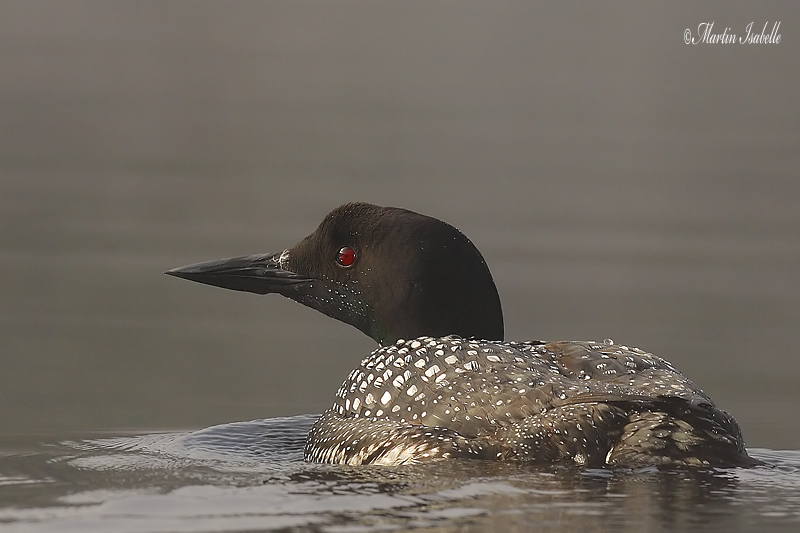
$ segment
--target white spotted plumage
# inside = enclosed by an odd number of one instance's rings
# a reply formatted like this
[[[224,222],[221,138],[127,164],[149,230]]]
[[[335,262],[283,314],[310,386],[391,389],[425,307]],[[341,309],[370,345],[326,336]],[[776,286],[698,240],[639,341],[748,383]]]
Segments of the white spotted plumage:
[[[325,413],[310,434],[306,452],[306,459],[323,462],[397,464],[455,456],[511,459],[527,461],[568,459],[580,464],[609,464],[638,453],[630,442],[622,442],[627,434],[655,446],[666,446],[657,439],[676,440],[664,427],[674,428],[678,439],[688,431],[667,412],[654,417],[652,405],[680,402],[688,409],[706,409],[713,424],[729,427],[730,416],[716,409],[708,396],[663,359],[637,349],[607,343],[587,342],[479,342],[453,337],[439,338],[423,337],[374,350],[349,377],[339,390],[334,406]],[[374,371],[401,360],[405,354],[413,355],[411,368],[394,376],[373,377]],[[361,435],[350,443],[344,435]],[[720,431],[720,439],[736,439]],[[373,424],[384,432],[367,430]],[[372,411],[377,403],[381,414]]]

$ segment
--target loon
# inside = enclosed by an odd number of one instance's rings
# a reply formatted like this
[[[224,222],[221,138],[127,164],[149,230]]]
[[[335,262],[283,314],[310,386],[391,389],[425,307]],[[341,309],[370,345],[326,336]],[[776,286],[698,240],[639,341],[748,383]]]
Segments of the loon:
[[[315,422],[307,438],[304,456],[307,461],[350,465],[365,464],[399,465],[449,458],[470,458],[524,462],[568,462],[589,467],[675,465],[732,467],[762,464],[748,456],[739,426],[731,415],[718,408],[708,396],[667,361],[639,349],[607,341],[504,341],[503,315],[498,292],[484,258],[471,241],[456,228],[440,220],[405,209],[350,202],[331,211],[315,231],[292,248],[277,252],[205,262],[169,270],[165,274],[224,288],[261,294],[278,293],[359,329],[381,345],[353,370],[338,390],[334,404]]]

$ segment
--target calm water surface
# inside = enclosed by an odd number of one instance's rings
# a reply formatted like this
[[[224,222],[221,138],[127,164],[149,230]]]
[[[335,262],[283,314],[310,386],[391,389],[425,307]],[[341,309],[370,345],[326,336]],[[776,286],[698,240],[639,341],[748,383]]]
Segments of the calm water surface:
[[[796,1],[647,3],[403,1],[63,2],[5,0],[0,12],[0,531],[494,531],[739,531],[800,530],[800,141],[800,6]],[[754,455],[771,465],[750,470],[598,470],[457,462],[402,468],[344,468],[301,463],[301,447],[312,416],[328,407],[342,379],[375,345],[358,331],[285,299],[224,291],[162,276],[166,269],[199,261],[287,248],[312,231],[328,210],[353,199],[404,207],[449,221],[468,235],[486,257],[502,298],[508,339],[611,339],[667,358],[736,418]],[[780,45],[685,45],[683,31],[708,21],[737,33],[780,19],[783,36]]]
[[[770,465],[751,469],[584,469],[571,466],[530,466],[473,461],[447,461],[426,465],[402,467],[343,467],[302,463],[302,445],[315,416],[297,416],[223,425],[196,432],[161,433],[48,442],[30,439],[3,439],[0,473],[0,528],[4,531],[292,531],[558,531],[592,530],[615,531],[780,531],[800,528],[800,452],[754,449],[752,454]]]

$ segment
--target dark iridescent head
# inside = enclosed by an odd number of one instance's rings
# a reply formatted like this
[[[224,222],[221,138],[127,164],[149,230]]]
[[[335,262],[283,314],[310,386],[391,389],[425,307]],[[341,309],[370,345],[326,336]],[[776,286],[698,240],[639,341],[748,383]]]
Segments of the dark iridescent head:
[[[167,274],[220,287],[263,294],[278,293],[356,327],[382,345],[394,343],[399,338],[413,338],[426,335],[438,337],[453,334],[468,338],[499,340],[503,339],[503,321],[500,300],[489,270],[479,251],[460,231],[442,221],[400,208],[382,207],[364,203],[349,203],[330,212],[315,231],[292,248],[281,252],[234,258],[197,264],[170,270]]]

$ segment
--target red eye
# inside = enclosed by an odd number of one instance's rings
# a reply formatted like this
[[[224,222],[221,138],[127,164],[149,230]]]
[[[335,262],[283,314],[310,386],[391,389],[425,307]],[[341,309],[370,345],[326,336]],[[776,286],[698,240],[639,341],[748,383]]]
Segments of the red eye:
[[[348,267],[352,266],[355,261],[356,256],[355,252],[351,247],[345,246],[340,249],[337,255],[336,259],[338,264],[343,267]]]

